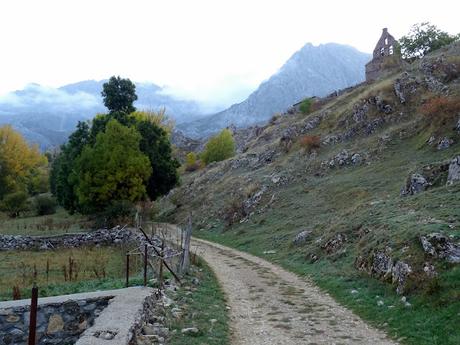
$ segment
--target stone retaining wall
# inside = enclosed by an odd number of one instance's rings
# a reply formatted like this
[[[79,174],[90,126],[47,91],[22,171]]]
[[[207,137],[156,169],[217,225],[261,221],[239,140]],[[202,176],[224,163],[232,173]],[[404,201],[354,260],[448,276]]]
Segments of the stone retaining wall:
[[[76,301],[74,300],[69,300],[62,303],[51,303],[38,306],[37,321],[37,345],[54,344],[74,344],[85,330],[93,325],[95,319],[108,304],[112,296],[105,296],[105,297],[85,299]],[[20,306],[4,309],[0,309],[0,344],[5,345],[18,345],[27,344],[29,328],[30,306]]]
[[[100,245],[113,245],[132,242],[137,243],[144,243],[144,237],[140,232],[125,228],[116,227],[112,229],[101,229],[96,231],[85,233],[71,234],[48,237],[40,237],[16,235],[0,235],[0,251],[13,250],[28,250],[32,249],[45,250],[49,250],[57,248],[74,248],[83,246]]]

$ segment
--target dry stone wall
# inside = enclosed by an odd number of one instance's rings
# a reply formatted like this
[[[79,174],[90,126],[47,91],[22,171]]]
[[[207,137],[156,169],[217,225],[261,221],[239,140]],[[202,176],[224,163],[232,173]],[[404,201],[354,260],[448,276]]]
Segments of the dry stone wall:
[[[94,298],[75,301],[71,300],[61,303],[52,303],[38,306],[37,321],[37,345],[54,344],[74,344],[82,333],[88,328],[92,326],[95,319],[108,304],[111,297]],[[27,344],[29,328],[30,306],[21,306],[5,309],[0,309],[0,344],[9,345],[20,345]]]

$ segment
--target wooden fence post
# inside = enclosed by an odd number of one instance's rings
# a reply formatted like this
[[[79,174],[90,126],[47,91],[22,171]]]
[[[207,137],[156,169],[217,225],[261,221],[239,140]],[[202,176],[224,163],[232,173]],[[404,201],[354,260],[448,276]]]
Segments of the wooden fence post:
[[[125,284],[127,288],[129,285],[129,263],[130,255],[128,254],[126,254],[126,282]]]
[[[147,265],[148,253],[148,249],[147,244],[144,244],[144,286],[147,286]]]
[[[36,330],[37,316],[38,294],[38,288],[39,287],[35,286],[32,289],[32,294],[30,311],[29,334],[28,341],[28,345],[35,345],[36,343]]]
[[[192,232],[192,218],[191,213],[189,216],[184,235],[183,246],[183,251],[181,261],[180,270],[181,274],[185,274],[188,272],[190,265],[190,244]]]

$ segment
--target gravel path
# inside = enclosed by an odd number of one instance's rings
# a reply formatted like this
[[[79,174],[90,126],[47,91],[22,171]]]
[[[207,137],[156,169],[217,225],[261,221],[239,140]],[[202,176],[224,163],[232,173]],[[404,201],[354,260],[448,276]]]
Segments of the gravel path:
[[[395,345],[384,333],[369,326],[357,316],[337,303],[326,293],[321,291],[312,283],[302,278],[262,259],[224,246],[193,238],[192,244],[193,250],[203,257],[214,271],[226,294],[230,308],[232,336],[232,345],[313,345],[325,344],[329,345],[350,344]]]

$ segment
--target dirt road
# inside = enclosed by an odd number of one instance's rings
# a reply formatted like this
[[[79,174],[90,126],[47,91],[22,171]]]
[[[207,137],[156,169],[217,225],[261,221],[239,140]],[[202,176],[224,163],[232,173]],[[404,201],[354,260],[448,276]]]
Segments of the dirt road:
[[[329,345],[350,344],[395,345],[396,343],[388,339],[383,332],[370,327],[350,311],[336,303],[331,297],[317,288],[314,284],[262,259],[222,246],[193,238],[192,246],[207,262],[212,268],[226,293],[230,310],[232,337],[232,345],[282,345],[325,344]]]

